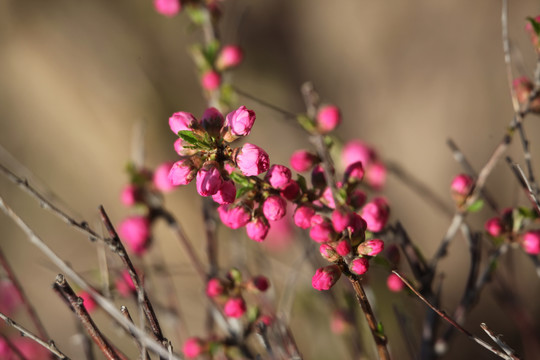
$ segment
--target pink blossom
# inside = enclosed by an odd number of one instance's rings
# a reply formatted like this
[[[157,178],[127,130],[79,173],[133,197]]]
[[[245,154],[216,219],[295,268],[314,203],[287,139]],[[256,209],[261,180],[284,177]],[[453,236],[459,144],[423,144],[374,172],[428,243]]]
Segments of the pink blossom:
[[[303,172],[307,171],[313,167],[318,159],[318,157],[306,150],[296,150],[292,155],[290,159],[290,164],[293,169],[298,172]]]
[[[120,236],[131,251],[137,255],[142,255],[146,251],[149,244],[150,236],[150,224],[146,216],[132,216],[123,220],[118,227],[118,231]]]
[[[0,279],[0,311],[8,316],[11,316],[21,303],[22,301],[19,291],[17,289],[10,280],[6,279]]]
[[[94,311],[97,307],[97,305],[95,301],[88,292],[84,291],[82,291],[77,294],[77,296],[83,299],[83,304],[88,313],[90,313]]]
[[[300,192],[300,187],[296,181],[292,180],[290,180],[281,190],[281,195],[286,199],[290,201],[294,200],[299,196]]]
[[[367,196],[363,191],[355,189],[349,196],[348,199],[348,205],[349,205],[354,209],[358,209],[362,207],[365,203],[367,199]]]
[[[179,131],[190,130],[196,128],[198,124],[197,120],[191,113],[183,112],[175,112],[169,119],[169,126],[173,133],[177,135]]]
[[[276,221],[282,218],[286,213],[286,201],[281,197],[277,195],[272,195],[265,200],[263,204],[263,213],[268,220]]]
[[[348,242],[349,241],[343,240],[341,241],[339,241],[336,247],[336,250],[339,255],[344,256],[348,255],[351,251],[351,248]]]
[[[222,48],[217,58],[216,63],[217,68],[221,69],[225,69],[238,66],[242,62],[243,58],[243,54],[242,50],[239,46],[235,45],[227,45]]]
[[[137,201],[138,196],[137,191],[138,193],[137,188],[135,185],[130,184],[125,186],[122,190],[121,195],[121,201],[124,205],[129,206],[130,206],[134,205]]]
[[[222,205],[218,207],[218,212],[220,216],[221,221],[228,227],[232,229],[237,229],[246,225],[250,221],[251,217],[250,213],[242,206],[238,206],[229,208],[229,205]]]
[[[526,253],[533,255],[537,255],[540,254],[540,230],[533,230],[526,232],[523,237],[522,246]]]
[[[320,199],[321,203],[322,202],[330,208],[333,209],[335,209],[335,201],[332,193],[332,189],[330,187],[326,187]]]
[[[367,203],[363,208],[360,215],[366,221],[368,230],[374,232],[378,232],[382,230],[386,224],[388,220],[389,216],[389,207],[386,201],[382,198],[374,198],[371,202]]]
[[[255,176],[268,170],[269,164],[269,159],[268,155],[264,150],[257,146],[249,143],[246,143],[238,152],[235,159],[237,166],[245,176]]]
[[[337,237],[330,222],[324,221],[319,224],[315,224],[310,230],[310,236],[315,242],[321,243],[333,241]]]
[[[401,279],[396,275],[393,273],[388,276],[387,281],[387,286],[390,291],[394,292],[398,292],[404,289],[405,285]]]
[[[221,82],[221,78],[220,74],[215,71],[211,70],[204,73],[201,78],[201,84],[203,88],[204,89],[210,91],[216,90],[220,86]]]
[[[234,297],[232,298],[231,298],[225,303],[224,310],[225,315],[232,318],[240,318],[246,311],[246,305],[244,299],[240,297]]]
[[[341,117],[339,109],[333,105],[328,105],[320,108],[317,114],[316,119],[317,128],[321,134],[325,134],[332,131],[339,125],[341,121]]]
[[[312,279],[312,284],[313,288],[320,291],[323,290],[329,290],[339,279],[341,275],[341,271],[338,265],[330,265],[325,267],[317,269],[315,274]]]
[[[250,283],[250,287],[252,287],[256,289],[261,292],[265,292],[270,286],[270,283],[267,277],[260,275],[252,278],[249,283]]]
[[[219,204],[229,204],[233,203],[236,197],[236,187],[233,181],[229,180],[224,181],[221,187],[212,197],[215,202]]]
[[[498,217],[493,217],[486,221],[485,225],[484,226],[485,230],[492,236],[495,237],[499,236],[503,233],[504,229],[504,226],[501,219]]]
[[[322,243],[319,248],[319,251],[322,257],[327,260],[331,262],[335,262],[339,260],[341,258],[340,257],[337,251],[330,245],[326,243]]]
[[[311,174],[311,182],[314,188],[324,188],[327,186],[326,179],[323,167],[321,165],[317,165],[312,169]]]
[[[265,179],[269,182],[271,186],[277,189],[282,189],[290,183],[291,179],[291,171],[286,166],[280,165],[272,165],[266,174]]]
[[[249,135],[256,119],[255,111],[247,109],[245,106],[240,106],[238,109],[230,113],[226,116],[227,124],[229,127],[231,133],[236,136],[245,136]]]
[[[348,165],[345,171],[344,176],[344,181],[347,182],[356,182],[361,181],[364,175],[364,166],[363,168],[362,162],[358,161]]]
[[[129,274],[128,270],[123,270],[119,278],[116,279],[115,284],[117,290],[120,294],[121,296],[126,297],[130,296],[132,294],[136,291],[136,288],[134,283]]]
[[[210,196],[216,194],[223,184],[223,179],[222,179],[218,165],[216,162],[206,162],[203,166],[197,173],[196,182],[196,186],[198,193],[202,196]]]
[[[357,257],[359,258],[355,258],[350,264],[349,267],[351,271],[352,272],[358,275],[361,275],[367,272],[369,268],[369,262],[367,258],[361,257]]]
[[[367,228],[367,224],[365,220],[359,215],[357,213],[353,213],[352,215],[352,219],[350,223],[350,226],[347,228],[352,234],[355,237],[359,235],[364,235],[365,232]]]
[[[460,195],[467,195],[474,184],[474,180],[469,175],[465,174],[459,174],[452,180],[451,187],[452,192],[457,194]]]
[[[173,162],[165,162],[157,167],[154,173],[153,180],[155,187],[159,190],[163,192],[169,192],[175,188],[175,186],[172,182],[168,176],[173,165]]]
[[[202,340],[196,337],[189,337],[184,343],[182,348],[182,352],[183,352],[185,357],[189,359],[193,359],[197,357],[203,353],[204,351]]]
[[[334,210],[332,213],[332,223],[337,233],[341,232],[347,228],[350,224],[352,219],[352,215],[350,212],[346,211],[338,210]]]
[[[269,224],[261,218],[258,217],[251,220],[246,226],[246,231],[249,238],[258,242],[263,241],[266,237],[270,228]]]
[[[169,179],[173,185],[186,185],[190,183],[193,179],[197,173],[197,169],[193,163],[190,159],[182,159],[173,164],[169,173]]]
[[[378,239],[374,239],[363,242],[359,245],[357,250],[360,255],[376,256],[377,255],[384,249],[384,243],[382,240]]]
[[[154,0],[154,6],[156,11],[162,15],[169,17],[175,16],[176,15],[180,12],[181,8],[181,4],[179,0]]]
[[[337,310],[332,313],[330,324],[330,328],[332,332],[339,335],[345,333],[350,327],[352,321],[351,321],[350,317],[346,311]]]
[[[342,160],[345,166],[348,166],[353,163],[360,161],[365,169],[377,158],[375,151],[369,146],[363,142],[359,140],[352,140],[345,144],[342,151]]]
[[[386,182],[387,170],[385,165],[381,162],[376,161],[369,166],[366,171],[366,180],[368,184],[377,190],[381,189],[385,184]]]
[[[208,280],[206,288],[206,294],[210,297],[216,297],[223,294],[225,289],[222,283],[219,279],[215,278],[212,278]]]
[[[203,128],[212,136],[216,137],[219,135],[220,131],[224,124],[224,118],[220,111],[213,107],[209,107],[211,108],[206,109],[202,117],[201,122]]]

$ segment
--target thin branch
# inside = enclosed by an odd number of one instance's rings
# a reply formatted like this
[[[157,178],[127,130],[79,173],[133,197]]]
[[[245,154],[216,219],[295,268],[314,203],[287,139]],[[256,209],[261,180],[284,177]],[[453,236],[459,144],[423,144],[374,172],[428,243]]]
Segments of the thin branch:
[[[76,315],[92,339],[108,360],[115,360],[128,359],[116,351],[105,338],[97,327],[93,320],[88,313],[83,303],[82,299],[77,296],[68,283],[63,275],[59,274],[56,278],[54,288],[58,293],[69,305],[71,309]]]
[[[285,119],[290,120],[295,120],[297,116],[296,114],[287,110],[283,109],[260,98],[254,96],[250,93],[242,90],[235,86],[233,86],[234,91],[238,93],[238,94],[255,102],[276,112],[282,114]]]
[[[146,350],[146,349],[137,338],[133,332],[129,331],[129,332],[134,339],[136,344],[139,351],[139,359],[143,360],[148,359],[149,359],[149,355]],[[120,310],[121,312],[127,320],[133,323],[133,321],[128,310],[126,306],[121,306]]]
[[[30,339],[37,343],[48,350],[58,358],[68,360],[70,359],[58,349],[55,344],[52,340],[48,343],[41,339],[39,337],[20,325],[4,314],[0,312],[0,318],[8,325],[14,328],[19,331],[21,335]]]
[[[515,351],[502,340],[501,339],[501,335],[495,335],[495,334],[485,323],[481,323],[480,325],[482,329],[486,332],[495,343],[513,359],[517,359],[519,358],[515,355]]]
[[[535,192],[520,166],[520,165],[512,161],[513,160],[509,157],[506,158],[508,164],[516,177],[521,186],[524,190],[526,192],[527,196],[534,207],[539,216],[540,214],[540,202]]]
[[[486,349],[490,351],[494,354],[506,360],[515,360],[519,358],[511,356],[506,355],[487,343],[471,333],[460,325],[454,320],[447,315],[444,311],[439,309],[433,305],[412,286],[398,271],[392,270],[393,273],[398,276],[411,291],[422,300],[425,304],[439,315],[443,319],[449,323],[453,326],[459,331],[465,335],[471,340],[475,342]]]

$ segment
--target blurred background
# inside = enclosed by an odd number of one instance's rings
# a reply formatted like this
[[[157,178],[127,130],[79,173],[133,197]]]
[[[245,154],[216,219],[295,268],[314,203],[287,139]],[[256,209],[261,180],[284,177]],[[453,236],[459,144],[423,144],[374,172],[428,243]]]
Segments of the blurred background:
[[[485,163],[511,120],[512,110],[502,53],[500,3],[488,0],[441,2],[423,0],[395,2],[285,0],[261,1],[226,1],[220,35],[223,43],[238,43],[245,49],[245,63],[231,74],[233,84],[243,91],[292,112],[304,111],[299,88],[304,81],[313,81],[324,102],[338,104],[345,119],[337,134],[345,141],[358,138],[376,147],[382,159],[396,164],[429,186],[452,209],[449,187],[452,177],[462,171],[451,155],[445,140],[453,138],[477,170]],[[188,111],[200,117],[206,105],[187,47],[202,40],[201,32],[191,26],[185,13],[169,19],[155,13],[151,0],[123,1],[5,0],[0,2],[0,162],[29,181],[77,219],[86,219],[93,228],[102,229],[96,207],[102,203],[115,224],[130,213],[119,201],[119,192],[128,179],[124,169],[130,157],[135,124],[145,123],[146,164],[151,168],[166,160],[176,160],[167,118],[175,111]],[[2,214],[0,244],[58,346],[75,359],[83,356],[74,334],[75,320],[50,287],[58,270],[33,247],[9,219]],[[92,282],[98,283],[96,245],[39,207],[36,202],[2,177],[0,181],[1,196],[51,247]],[[293,306],[291,328],[306,359],[347,358],[343,342],[328,331],[329,311],[309,284],[313,269],[304,263],[296,288],[298,299]],[[205,309],[201,300],[202,289],[175,239],[158,223],[159,241],[145,265],[169,263],[186,326],[179,332],[175,322],[165,330],[180,348],[176,333],[196,335],[202,331]],[[397,176],[390,175],[383,193],[390,201],[393,221],[399,219],[427,257],[432,256],[451,220],[407,187]],[[272,163],[287,164],[292,151],[310,146],[304,134],[274,111],[240,95],[239,101],[257,112],[257,123],[248,141],[267,149]],[[393,305],[408,314],[411,326],[419,339],[424,306],[405,294],[392,295],[385,289],[385,270],[374,269],[372,285],[381,304],[377,310],[386,327],[392,349],[400,360],[405,343],[393,320]],[[536,58],[524,29],[526,17],[540,14],[538,1],[529,0],[510,3],[509,24],[516,74],[532,76]],[[511,317],[497,306],[489,286],[464,326],[480,335],[479,322],[486,322],[517,350],[522,350],[518,328]],[[444,275],[441,307],[452,312],[460,298],[468,270],[468,250],[459,236],[439,269]],[[540,288],[532,263],[518,250],[505,257],[515,292],[524,298],[526,310],[538,321]],[[204,247],[200,199],[191,185],[166,196],[166,203],[178,216],[202,256]],[[527,203],[507,165],[499,164],[486,185],[502,208]],[[277,278],[287,275],[302,252],[293,241],[286,252],[274,252],[267,258]],[[457,334],[447,358],[492,359],[488,353]],[[526,122],[534,165],[539,169],[540,145],[534,138],[540,131],[538,119],[532,115]],[[226,253],[228,237],[234,236],[254,252],[259,251],[240,234],[221,230],[221,251]],[[488,208],[469,217],[470,225],[479,230],[493,213]],[[520,143],[515,141],[509,154],[523,165]],[[96,315],[104,329],[111,325],[103,314]],[[121,333],[113,327],[107,335],[121,337]],[[150,293],[159,297],[159,281]],[[277,303],[279,283],[274,292]],[[30,327],[24,316],[20,322]]]

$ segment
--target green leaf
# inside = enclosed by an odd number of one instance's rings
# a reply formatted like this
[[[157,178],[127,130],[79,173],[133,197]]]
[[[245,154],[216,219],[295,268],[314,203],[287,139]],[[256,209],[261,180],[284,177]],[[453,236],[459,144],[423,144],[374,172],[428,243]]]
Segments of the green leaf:
[[[216,58],[219,50],[220,48],[220,44],[218,40],[213,40],[208,44],[204,50],[204,54],[209,64],[214,64]]]
[[[477,212],[481,210],[483,208],[484,202],[482,199],[479,199],[477,200],[469,206],[467,210],[470,212]]]
[[[527,19],[531,25],[533,29],[537,36],[540,36],[540,23],[533,18],[529,17],[527,17]]]
[[[382,323],[380,322],[378,322],[377,325],[377,333],[380,335],[384,336],[384,328]]]
[[[245,194],[253,189],[253,186],[249,185],[241,187],[238,190],[237,188],[236,199],[237,199],[241,197]]]
[[[200,142],[200,140],[192,131],[188,130],[182,130],[178,132],[178,136],[183,140],[193,145],[198,145]]]
[[[530,208],[520,207],[518,209],[520,216],[521,214],[524,218],[533,219],[533,220],[537,218],[538,216],[536,212]]]

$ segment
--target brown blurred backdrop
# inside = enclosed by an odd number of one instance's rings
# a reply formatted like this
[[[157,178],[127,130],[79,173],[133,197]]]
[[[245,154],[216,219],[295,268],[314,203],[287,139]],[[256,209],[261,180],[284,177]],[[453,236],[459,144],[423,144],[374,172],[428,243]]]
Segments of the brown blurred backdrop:
[[[505,72],[501,41],[500,3],[496,1],[338,1],[277,0],[271,1],[227,1],[220,34],[224,43],[237,42],[245,49],[246,62],[232,74],[235,86],[290,111],[303,111],[299,88],[306,79],[314,82],[323,100],[340,105],[345,120],[338,133],[345,140],[359,138],[377,147],[381,156],[417,176],[452,207],[448,189],[452,176],[461,171],[444,142],[452,137],[477,169],[484,164],[510,120],[512,112]],[[200,115],[206,106],[187,47],[201,39],[200,32],[190,27],[185,13],[169,20],[155,13],[151,1],[71,1],[4,0],[0,2],[0,143],[16,160],[2,151],[1,162],[28,179],[62,207],[100,229],[96,208],[102,203],[116,223],[130,212],[119,203],[119,191],[128,178],[122,170],[129,158],[134,124],[146,123],[146,163],[152,167],[162,161],[176,159],[167,120],[172,112],[181,110]],[[58,345],[74,358],[82,357],[73,338],[74,320],[49,287],[58,271],[28,243],[12,222],[2,215],[0,243]],[[52,216],[5,179],[0,177],[0,194],[61,256],[95,282],[96,246]],[[393,220],[400,220],[428,257],[432,255],[450,221],[392,175],[383,194],[391,201]],[[310,145],[301,132],[285,123],[280,115],[250,100],[240,98],[240,102],[256,110],[258,121],[249,141],[265,147],[274,163],[287,163],[291,151]],[[201,330],[204,308],[199,301],[202,287],[193,278],[177,243],[166,234],[160,246],[172,268],[192,336]],[[301,300],[294,308],[292,326],[306,359],[333,358],[332,341],[313,341],[327,332],[325,306],[303,307]],[[536,58],[523,29],[526,17],[540,13],[537,0],[510,2],[510,30],[517,75],[531,75]],[[515,323],[495,304],[488,287],[465,327],[480,335],[479,323],[485,321],[515,347],[522,349]],[[441,268],[445,273],[442,308],[453,309],[465,284],[469,256],[461,238],[457,238]],[[201,204],[191,185],[167,196],[167,204],[178,213],[202,254],[203,234],[199,212]],[[515,291],[526,298],[527,310],[539,320],[540,310],[537,301],[540,291],[532,266],[518,250],[504,261],[512,268]],[[525,202],[506,164],[499,164],[487,184],[502,208]],[[384,302],[382,320],[392,323],[392,302],[408,309],[413,327],[419,333],[423,305],[403,294]],[[457,349],[446,358],[492,358],[486,352],[472,345],[459,334],[453,344]],[[532,116],[526,122],[535,167],[539,169],[540,145],[535,139],[540,130],[538,119]],[[297,290],[304,296],[314,296],[309,287],[310,269],[305,265]],[[396,328],[388,333],[397,355],[404,345]],[[490,213],[487,209],[468,218],[477,230]],[[523,165],[519,142],[513,143],[511,155]],[[345,356],[340,341],[335,340],[339,356]],[[385,297],[384,286],[375,287]],[[280,256],[290,263],[297,258]],[[98,317],[108,327],[107,319]]]

